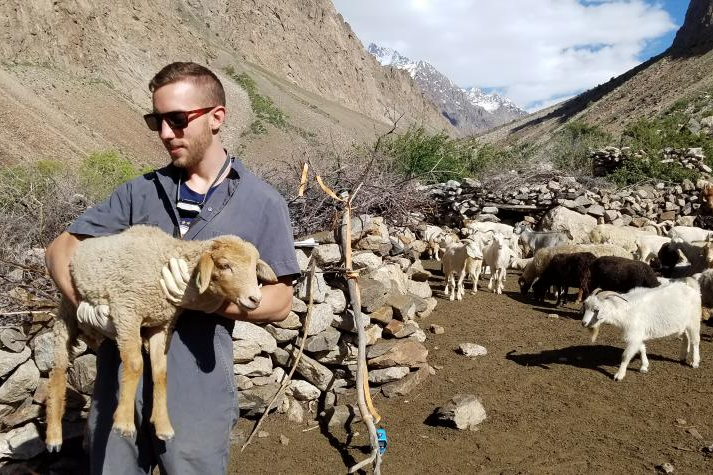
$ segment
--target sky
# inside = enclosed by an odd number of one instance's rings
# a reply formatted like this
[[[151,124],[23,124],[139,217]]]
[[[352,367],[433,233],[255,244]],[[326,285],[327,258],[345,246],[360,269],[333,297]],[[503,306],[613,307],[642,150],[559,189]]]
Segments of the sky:
[[[668,48],[684,19],[689,0],[333,0],[335,7],[350,25],[365,47],[372,43],[392,48],[413,60],[426,60],[461,87],[477,86],[487,92],[496,92],[514,101],[516,105],[531,112],[564,100],[621,74]]]

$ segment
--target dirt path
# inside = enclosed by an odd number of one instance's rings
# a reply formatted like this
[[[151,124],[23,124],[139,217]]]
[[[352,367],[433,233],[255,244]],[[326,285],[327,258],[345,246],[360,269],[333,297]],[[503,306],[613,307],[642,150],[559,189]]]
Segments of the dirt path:
[[[495,295],[486,291],[467,296],[461,303],[441,300],[435,312],[422,323],[423,328],[434,322],[447,329],[441,336],[428,333],[429,363],[441,369],[405,398],[387,399],[380,396],[374,400],[389,438],[389,446],[382,465],[383,474],[540,473],[564,474],[587,473],[653,473],[658,465],[670,462],[678,474],[713,474],[713,458],[701,450],[713,442],[713,327],[702,326],[701,367],[695,370],[676,361],[679,343],[675,337],[649,343],[650,373],[638,374],[639,360],[634,359],[624,380],[618,383],[610,379],[619,363],[623,346],[617,329],[604,327],[596,344],[590,343],[587,332],[580,326],[578,306],[557,310],[549,306],[533,306],[518,295],[516,277],[509,276],[505,295]],[[263,427],[270,435],[256,441],[241,455],[237,446],[233,450],[230,474],[323,474],[346,473],[346,466],[363,459],[368,441],[364,424],[352,425],[360,434],[348,442],[346,431],[303,430],[317,424],[312,420],[299,427],[288,422],[283,415],[274,414]],[[465,392],[479,395],[489,415],[478,432],[464,432],[428,425],[424,422],[436,407],[445,403],[452,395]],[[489,355],[471,360],[453,351],[462,341],[485,345]],[[253,422],[242,419],[239,427],[248,434]],[[290,439],[286,447],[278,441],[281,433]],[[555,310],[559,318],[547,317]]]

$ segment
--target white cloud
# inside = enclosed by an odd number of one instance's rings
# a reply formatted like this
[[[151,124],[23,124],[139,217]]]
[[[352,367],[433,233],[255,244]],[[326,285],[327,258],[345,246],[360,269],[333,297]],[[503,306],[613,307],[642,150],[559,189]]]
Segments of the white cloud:
[[[647,0],[440,0],[334,0],[335,6],[365,45],[371,42],[390,47],[411,58],[426,60],[461,86],[476,86],[496,89],[521,106],[532,110],[605,82],[640,63],[639,57],[648,42],[673,30],[676,26],[670,16],[657,1]]]

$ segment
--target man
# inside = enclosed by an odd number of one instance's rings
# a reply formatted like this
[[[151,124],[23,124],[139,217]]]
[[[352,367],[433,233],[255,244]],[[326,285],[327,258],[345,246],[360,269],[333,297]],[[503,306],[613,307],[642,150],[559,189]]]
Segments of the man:
[[[153,113],[144,117],[149,128],[157,132],[171,159],[170,165],[121,185],[109,198],[81,215],[47,249],[46,258],[48,270],[61,292],[79,307],[78,318],[84,323],[100,327],[106,324],[105,314],[85,302],[79,302],[69,274],[69,263],[78,242],[85,238],[114,234],[136,224],[153,225],[184,239],[206,239],[225,234],[234,234],[254,244],[279,278],[278,283],[262,286],[263,298],[258,308],[248,311],[229,301],[207,302],[197,301],[194,283],[182,281],[175,261],[165,268],[162,280],[168,297],[186,309],[179,319],[168,350],[167,391],[169,414],[176,433],[174,439],[165,442],[157,439],[149,420],[151,411],[151,375],[148,360],[144,365],[144,376],[136,395],[136,437],[128,439],[111,432],[112,417],[117,404],[120,358],[114,341],[106,339],[97,352],[97,376],[88,420],[91,473],[118,474],[149,473],[156,464],[164,474],[225,474],[229,453],[230,433],[238,414],[233,372],[232,334],[233,320],[260,322],[283,320],[290,311],[292,300],[292,279],[299,271],[295,255],[287,206],[276,191],[245,169],[241,162],[224,151],[219,135],[226,116],[224,89],[218,78],[209,69],[194,63],[171,63],[157,73],[149,84],[153,100]]]

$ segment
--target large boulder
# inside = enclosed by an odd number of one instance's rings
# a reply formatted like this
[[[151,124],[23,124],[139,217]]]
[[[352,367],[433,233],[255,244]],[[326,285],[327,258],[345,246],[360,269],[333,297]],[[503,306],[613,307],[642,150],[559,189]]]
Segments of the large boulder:
[[[428,351],[424,345],[414,340],[407,339],[405,340],[386,340],[379,342],[374,345],[369,347],[367,351],[368,367],[377,369],[395,366],[403,366],[416,367],[426,362]]]
[[[436,419],[443,425],[454,427],[461,430],[478,430],[478,425],[486,419],[486,412],[481,402],[476,396],[469,394],[456,394],[448,403],[442,407],[437,409],[434,414]]]
[[[558,206],[548,211],[543,217],[540,223],[541,229],[556,231],[568,232],[571,233],[574,243],[589,243],[589,232],[597,225],[597,221],[594,217],[586,215],[570,210],[563,206]]]

